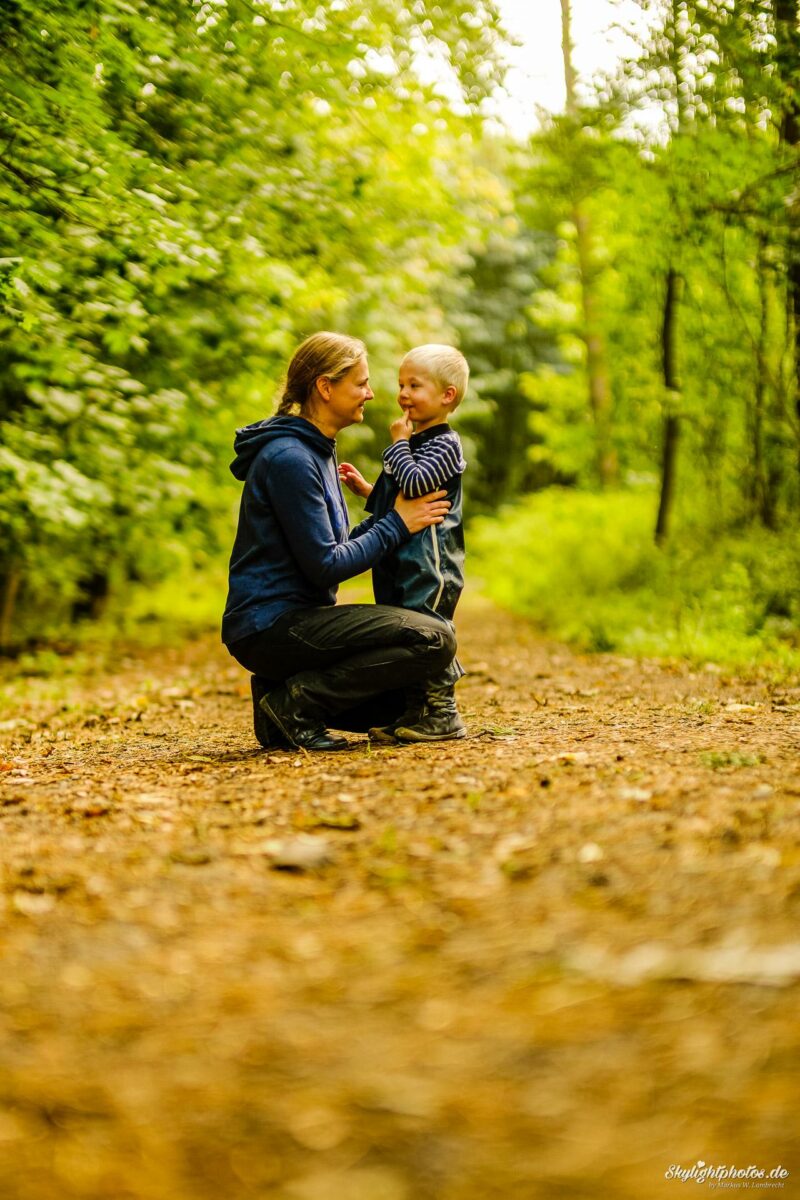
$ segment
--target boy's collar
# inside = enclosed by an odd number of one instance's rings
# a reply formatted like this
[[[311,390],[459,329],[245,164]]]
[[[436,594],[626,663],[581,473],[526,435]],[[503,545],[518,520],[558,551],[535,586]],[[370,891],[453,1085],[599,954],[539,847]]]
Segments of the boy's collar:
[[[430,427],[422,431],[413,433],[410,438],[410,442],[417,444],[423,443],[431,438],[452,431],[448,423],[441,423]]]

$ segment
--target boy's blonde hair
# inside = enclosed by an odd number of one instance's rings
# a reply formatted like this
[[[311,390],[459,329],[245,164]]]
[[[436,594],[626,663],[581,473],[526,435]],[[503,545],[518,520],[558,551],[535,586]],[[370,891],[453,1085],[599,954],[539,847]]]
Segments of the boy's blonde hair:
[[[447,345],[434,343],[416,347],[406,353],[400,366],[412,363],[424,369],[440,388],[455,387],[457,394],[452,408],[457,407],[465,395],[469,380],[469,366],[463,354],[455,348]]]

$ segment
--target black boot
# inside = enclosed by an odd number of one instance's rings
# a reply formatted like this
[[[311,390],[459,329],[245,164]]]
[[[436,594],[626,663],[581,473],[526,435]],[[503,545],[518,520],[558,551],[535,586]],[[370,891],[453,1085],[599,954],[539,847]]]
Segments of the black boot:
[[[428,682],[425,691],[425,705],[420,719],[411,725],[398,725],[395,730],[395,736],[399,741],[421,743],[462,738],[466,736],[466,728],[457,709],[454,694],[454,685],[450,683]]]
[[[290,744],[260,705],[261,698],[269,689],[271,684],[257,676],[253,675],[251,679],[251,692],[253,703],[253,727],[256,740],[265,749],[289,748]]]
[[[423,687],[416,685],[406,687],[404,697],[404,708],[401,715],[385,726],[369,727],[368,736],[371,742],[387,744],[395,744],[397,740],[395,733],[398,727],[414,725],[421,719],[425,702],[425,693]]]
[[[329,731],[322,722],[302,715],[288,688],[284,685],[280,685],[261,695],[259,705],[266,717],[277,729],[285,740],[284,744],[311,751],[330,751],[347,749],[350,744],[347,739]]]

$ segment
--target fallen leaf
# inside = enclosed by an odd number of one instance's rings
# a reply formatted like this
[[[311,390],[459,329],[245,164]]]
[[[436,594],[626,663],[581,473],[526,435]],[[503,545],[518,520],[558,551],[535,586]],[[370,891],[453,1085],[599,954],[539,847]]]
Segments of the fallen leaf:
[[[329,843],[321,837],[301,835],[281,841],[277,840],[267,844],[267,852],[271,857],[271,866],[276,869],[302,871],[313,870],[333,862],[333,857]]]

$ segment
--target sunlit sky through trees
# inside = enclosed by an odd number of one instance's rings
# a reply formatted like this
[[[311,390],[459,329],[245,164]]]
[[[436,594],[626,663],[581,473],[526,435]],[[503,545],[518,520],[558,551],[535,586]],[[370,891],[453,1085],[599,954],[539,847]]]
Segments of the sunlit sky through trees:
[[[510,66],[506,83],[506,95],[498,94],[495,111],[516,135],[525,136],[538,125],[538,109],[557,112],[563,108],[565,96],[561,42],[561,6],[559,0],[498,0],[506,28],[523,44],[508,48],[507,57]],[[575,66],[581,79],[587,82],[597,74],[612,71],[618,60],[633,50],[634,44],[620,27],[641,29],[644,20],[641,8],[634,0],[572,0],[572,30]]]

